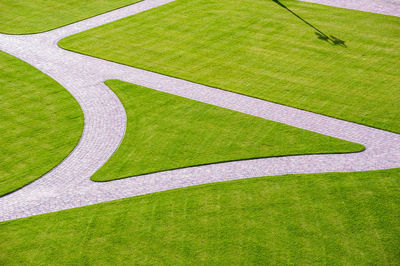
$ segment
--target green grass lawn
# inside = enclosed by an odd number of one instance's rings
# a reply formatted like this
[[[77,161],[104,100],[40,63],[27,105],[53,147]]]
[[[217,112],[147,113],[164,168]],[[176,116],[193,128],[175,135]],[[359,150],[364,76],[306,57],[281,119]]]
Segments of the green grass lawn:
[[[47,0],[0,0],[0,15],[1,19],[0,28],[0,32],[11,34],[26,34],[47,31],[62,26],[90,17],[133,3],[140,1],[138,0],[87,0],[83,1],[77,0],[49,1]]]
[[[281,2],[299,16],[327,35],[332,35],[344,41],[347,48],[317,38],[316,30],[272,0],[177,0],[176,2],[69,37],[59,42],[63,48],[162,73],[248,95],[392,131],[400,132],[400,18],[289,0]]]
[[[220,183],[187,188],[153,194],[23,219],[0,223],[0,265],[38,264],[42,265],[55,264],[60,265],[83,264],[88,265],[177,264],[250,265],[280,264],[377,265],[398,265],[400,261],[400,193],[400,169],[374,172],[344,173],[267,177]]]
[[[26,63],[0,51],[0,108],[1,112],[0,127],[0,196],[15,190],[40,177],[58,164],[69,154],[79,141],[83,128],[83,114],[77,102],[65,89],[52,79]]]
[[[43,265],[88,264],[94,265],[137,264],[361,264],[400,264],[400,169],[373,172],[296,175],[257,178],[185,188],[0,223],[0,265],[39,264]],[[84,53],[249,95],[393,131],[400,132],[399,100],[400,18],[334,8],[288,0],[283,3],[324,33],[344,40],[347,48],[316,38],[315,30],[278,4],[267,0],[178,0],[171,4],[67,38],[61,42],[62,46]],[[130,84],[114,80],[106,82],[116,93],[126,108],[128,119],[127,133],[121,146],[106,165],[93,177],[97,180],[105,180],[143,173],[212,162],[277,155],[347,151],[361,149],[358,145]],[[8,55],[0,53],[0,105],[2,116],[0,125],[2,129],[0,161],[0,196],[38,177],[61,161],[79,140],[83,121],[79,106],[62,87],[40,72]],[[24,5],[10,1],[0,3],[1,24],[0,31],[18,33],[48,30],[134,1],[65,1],[61,3],[34,0]]]
[[[127,129],[122,144],[111,158],[91,179],[101,181],[190,166],[226,161],[284,155],[359,151],[365,148],[361,145],[341,140],[244,114],[135,85],[116,80],[112,80],[105,83],[116,93],[124,105],[128,118]]]

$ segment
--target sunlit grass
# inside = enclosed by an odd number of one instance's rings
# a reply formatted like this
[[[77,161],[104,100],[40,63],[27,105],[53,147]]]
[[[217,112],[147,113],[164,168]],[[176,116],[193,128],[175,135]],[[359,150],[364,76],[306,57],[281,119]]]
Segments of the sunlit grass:
[[[0,108],[1,112],[0,127],[0,196],[15,190],[40,177],[57,165],[71,152],[78,142],[83,129],[83,114],[77,102],[66,90],[51,78],[24,62],[0,51]]]
[[[167,5],[69,37],[61,41],[60,45],[65,48],[98,57],[233,91],[383,129],[400,132],[400,18],[288,0],[281,2],[303,19],[325,34],[344,41],[347,48],[317,38],[316,30],[272,0],[178,0]]]
[[[0,0],[0,16],[1,20],[0,27],[0,32],[12,34],[24,34],[41,32],[46,31],[87,18],[133,3],[141,0],[87,0],[83,1],[77,0],[50,1],[46,0]]]
[[[13,221],[0,223],[0,264],[29,264],[54,265],[87,264],[92,265],[175,264],[254,265],[278,264],[393,265],[399,264],[400,231],[399,204],[400,170],[388,170],[376,172],[306,175],[293,175],[259,178],[213,184],[164,192]]]
[[[226,109],[172,95],[116,80],[105,82],[116,94],[124,105],[128,119],[126,132],[122,144],[107,163],[91,179],[102,181],[161,171],[197,165],[244,159],[299,154],[355,152],[365,149],[362,145],[356,144],[270,121]]]

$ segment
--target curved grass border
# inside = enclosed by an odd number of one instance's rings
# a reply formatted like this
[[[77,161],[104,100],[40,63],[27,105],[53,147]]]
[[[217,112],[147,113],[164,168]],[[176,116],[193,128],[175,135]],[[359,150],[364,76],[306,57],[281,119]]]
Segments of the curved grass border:
[[[26,138],[26,132],[24,131],[24,138],[21,143],[14,141],[2,146],[12,150],[12,152],[2,154],[12,159],[6,164],[7,168],[14,167],[16,172],[9,172],[13,170],[7,170],[6,176],[0,179],[7,187],[3,185],[0,191],[0,197],[10,194],[22,188],[49,173],[69,156],[80,142],[83,133],[84,123],[84,117],[83,112],[79,104],[69,91],[67,90],[56,81],[36,68],[27,63],[22,60],[4,52],[0,52],[0,56],[7,62],[13,61],[11,67],[17,68],[11,72],[16,74],[11,78],[18,78],[17,84],[21,90],[17,90],[12,86],[3,88],[5,96],[8,91],[13,91],[13,95],[22,91],[29,94],[25,101],[19,101],[20,97],[11,97],[7,99],[6,103],[14,101],[16,102],[11,110],[22,110],[17,112],[18,118],[23,114],[20,112],[27,112],[23,117],[27,122],[15,124],[18,122],[13,120],[14,115],[12,114],[10,119],[4,118],[1,122],[7,126],[9,123],[14,130],[29,130],[28,133],[33,135]],[[31,112],[37,107],[46,114],[46,118],[53,118],[53,120],[42,122],[50,127],[35,125],[44,118],[42,117],[37,117],[38,111]],[[33,107],[24,107],[23,104],[31,104],[34,98],[36,102]],[[30,161],[24,167],[20,168],[20,161],[24,162],[26,160]],[[40,146],[37,140],[46,141],[42,143],[47,147]],[[23,146],[21,150],[15,151],[11,148]],[[53,98],[44,101],[38,100],[35,98],[44,99],[52,97]],[[4,135],[11,137],[18,137],[18,133],[15,135]],[[56,110],[49,109],[57,105]],[[7,108],[2,112],[7,115]],[[72,133],[65,135],[65,131]],[[35,126],[28,124],[26,123],[33,123]],[[58,136],[58,140],[52,138]],[[19,77],[24,75],[24,79]],[[66,110],[64,108],[74,108]],[[74,130],[79,128],[79,132]],[[50,107],[47,109],[45,104]],[[60,125],[66,125],[62,128]]]
[[[0,235],[3,240],[0,246],[6,252],[0,253],[0,263],[6,264],[21,263],[25,264],[40,263],[72,264],[83,261],[89,264],[105,264],[111,260],[117,264],[129,261],[136,263],[196,264],[200,262],[208,264],[248,264],[251,257],[262,264],[312,263],[345,264],[390,264],[398,262],[399,240],[397,236],[399,221],[394,213],[399,202],[397,187],[400,181],[394,177],[400,169],[352,173],[339,173],[288,175],[246,179],[181,188],[52,213],[0,223]]]

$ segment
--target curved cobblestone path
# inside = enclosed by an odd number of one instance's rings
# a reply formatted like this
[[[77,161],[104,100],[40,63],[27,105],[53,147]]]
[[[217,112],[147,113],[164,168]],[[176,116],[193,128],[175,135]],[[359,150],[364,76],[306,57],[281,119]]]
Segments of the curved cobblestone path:
[[[77,99],[85,115],[85,125],[83,135],[77,147],[63,162],[41,178],[17,191],[0,198],[0,221],[8,220],[108,201],[171,189],[221,181],[264,176],[303,173],[348,172],[395,168],[400,167],[400,135],[393,133],[265,101],[126,66],[64,50],[56,45],[59,40],[70,35],[174,1],[172,0],[146,0],[139,3],[41,34],[25,35],[8,35],[0,34],[0,49],[34,66],[60,83]],[[106,162],[118,147],[124,135],[126,124],[126,115],[122,105],[117,97],[103,82],[109,79],[117,79],[244,113],[334,137],[362,144],[366,147],[365,151],[358,153],[291,156],[249,160],[199,166],[139,176],[125,179],[101,183],[92,182],[89,177]]]

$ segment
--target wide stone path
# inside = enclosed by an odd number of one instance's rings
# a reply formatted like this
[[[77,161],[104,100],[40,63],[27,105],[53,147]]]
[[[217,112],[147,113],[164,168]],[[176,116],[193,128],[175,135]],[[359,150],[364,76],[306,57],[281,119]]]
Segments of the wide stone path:
[[[31,35],[8,35],[0,34],[0,49],[27,62],[56,80],[74,96],[82,107],[85,117],[85,125],[83,135],[77,147],[63,162],[41,178],[17,191],[0,198],[0,221],[13,219],[82,206],[171,189],[221,181],[264,176],[301,173],[347,172],[396,168],[400,166],[400,135],[341,120],[201,85],[139,69],[63,50],[56,45],[59,40],[70,35],[174,1],[172,0],[145,0],[145,1],[70,25],[44,33]],[[193,167],[157,173],[102,183],[97,183],[90,180],[90,176],[106,162],[121,143],[126,127],[126,115],[122,105],[116,96],[103,82],[109,79],[118,79],[173,94],[301,128],[322,134],[362,144],[367,148],[361,153],[293,156],[248,160]]]

